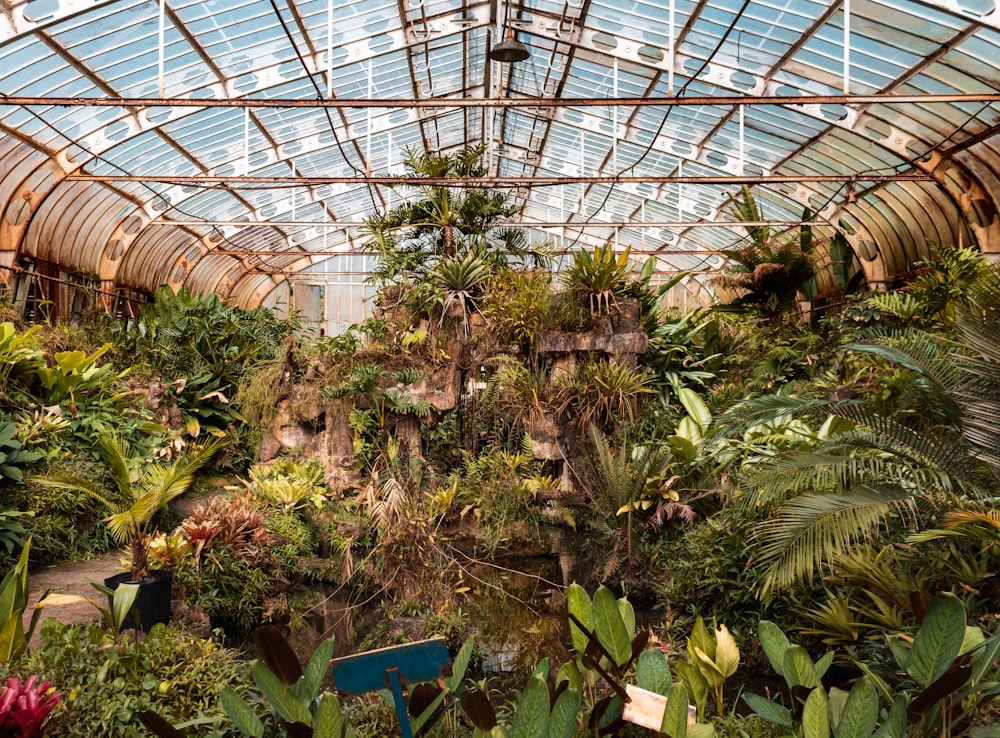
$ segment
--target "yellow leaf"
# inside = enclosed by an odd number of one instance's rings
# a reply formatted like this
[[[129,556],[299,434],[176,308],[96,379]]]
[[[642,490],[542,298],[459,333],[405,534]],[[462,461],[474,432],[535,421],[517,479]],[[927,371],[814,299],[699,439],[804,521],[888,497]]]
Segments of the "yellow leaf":
[[[88,598],[76,595],[55,593],[48,596],[32,607],[36,609],[40,609],[47,606],[62,606],[87,602],[94,603]]]
[[[696,658],[695,664],[710,686],[715,687],[724,684],[725,677],[717,664],[712,660],[710,656],[698,647],[694,647]]]
[[[736,671],[738,667],[740,659],[740,653],[735,640],[730,633],[725,625],[720,625],[716,632],[716,656],[715,661],[722,674],[726,677],[733,675]]]

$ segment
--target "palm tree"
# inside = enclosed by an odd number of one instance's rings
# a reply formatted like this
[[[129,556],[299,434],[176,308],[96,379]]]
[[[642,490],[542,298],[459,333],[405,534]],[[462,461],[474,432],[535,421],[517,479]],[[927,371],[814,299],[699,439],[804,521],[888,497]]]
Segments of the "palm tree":
[[[194,480],[196,473],[228,442],[214,438],[199,446],[189,446],[170,463],[157,462],[138,452],[127,440],[112,433],[105,433],[99,439],[100,456],[105,463],[115,486],[113,490],[108,490],[88,479],[70,475],[56,475],[45,477],[36,477],[34,481],[43,486],[82,492],[91,498],[108,511],[108,516],[104,518],[113,539],[121,545],[128,544],[130,551],[132,581],[140,582],[149,575],[148,556],[149,529],[153,516],[171,501],[188,490]]]
[[[383,288],[383,299],[395,304],[405,304],[419,312],[429,312],[439,299],[433,274],[442,261],[460,261],[473,252],[494,271],[506,265],[509,258],[539,263],[547,258],[528,243],[522,230],[503,225],[522,210],[511,194],[462,185],[462,179],[481,177],[489,172],[482,159],[487,147],[482,145],[468,147],[448,155],[437,155],[426,152],[407,151],[405,165],[411,176],[433,178],[454,178],[456,186],[429,185],[420,188],[417,195],[391,210],[374,214],[366,220],[367,245],[378,254],[378,263],[372,274],[371,281]]]
[[[919,407],[899,418],[862,401],[831,402],[772,396],[748,401],[729,413],[727,432],[785,413],[829,413],[850,423],[848,430],[819,443],[808,452],[779,457],[760,465],[744,486],[740,504],[774,511],[757,529],[753,541],[755,562],[763,569],[762,594],[810,579],[825,563],[882,530],[919,526],[924,516],[990,496],[1000,489],[1000,271],[991,267],[955,307],[955,341],[947,341],[927,332],[913,329],[867,333],[864,341],[847,344],[843,349],[867,353],[909,370]]]

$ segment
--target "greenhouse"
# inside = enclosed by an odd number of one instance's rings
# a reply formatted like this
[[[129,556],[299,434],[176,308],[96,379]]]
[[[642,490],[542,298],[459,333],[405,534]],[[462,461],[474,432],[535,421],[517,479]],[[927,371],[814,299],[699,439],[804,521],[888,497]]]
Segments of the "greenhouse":
[[[0,571],[0,737],[85,736],[556,738],[619,736],[819,738],[1000,736],[1000,219],[1000,4],[995,0],[489,0],[261,0],[0,0]]]

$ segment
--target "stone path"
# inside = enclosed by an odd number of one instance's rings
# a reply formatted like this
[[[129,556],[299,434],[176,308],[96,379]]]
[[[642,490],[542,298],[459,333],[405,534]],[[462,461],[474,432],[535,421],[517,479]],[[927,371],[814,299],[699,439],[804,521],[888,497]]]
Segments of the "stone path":
[[[25,614],[25,625],[27,626],[34,611],[31,606],[35,605],[46,589],[51,589],[52,593],[75,595],[92,599],[107,607],[99,592],[91,585],[90,581],[101,583],[106,578],[120,572],[121,552],[116,551],[85,561],[64,563],[32,572],[29,576],[29,609]],[[101,615],[93,605],[86,601],[71,604],[47,606],[42,609],[38,628],[30,646],[38,645],[40,625],[46,618],[55,618],[64,623],[84,623],[100,621]]]

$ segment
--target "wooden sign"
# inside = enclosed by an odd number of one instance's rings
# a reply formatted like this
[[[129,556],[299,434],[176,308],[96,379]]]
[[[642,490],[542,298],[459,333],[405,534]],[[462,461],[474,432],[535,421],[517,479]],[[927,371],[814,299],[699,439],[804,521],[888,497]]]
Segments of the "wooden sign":
[[[663,723],[663,718],[667,702],[667,697],[631,684],[626,684],[626,693],[631,700],[625,703],[622,717],[625,721],[659,732]],[[694,725],[696,721],[696,708],[689,704],[688,711],[688,725]]]
[[[447,648],[442,637],[412,643],[393,646],[331,660],[332,676],[337,689],[353,695],[387,688],[392,691],[395,708],[400,721],[402,738],[413,738],[402,687],[411,683],[435,680],[442,676],[444,667],[450,662]]]

